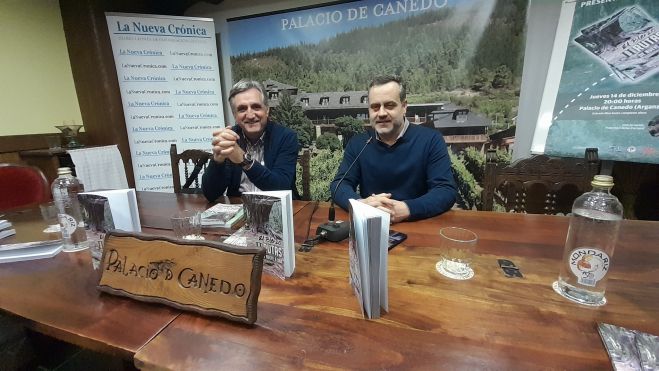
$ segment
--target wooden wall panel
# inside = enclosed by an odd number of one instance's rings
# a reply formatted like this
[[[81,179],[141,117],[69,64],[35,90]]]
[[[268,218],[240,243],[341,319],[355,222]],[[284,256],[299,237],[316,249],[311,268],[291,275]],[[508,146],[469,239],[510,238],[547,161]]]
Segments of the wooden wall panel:
[[[106,7],[104,2],[93,0],[60,0],[60,6],[74,82],[87,137],[87,144],[94,145],[104,145],[117,144],[123,159],[129,186],[134,187],[135,183],[121,99],[105,16]]]
[[[47,140],[46,138],[50,136],[57,135],[56,133],[44,133],[42,134],[16,135],[4,136],[0,136],[0,153],[16,152],[28,150],[40,149],[44,149],[48,148]],[[86,133],[83,132],[78,135],[77,140],[83,144],[89,144]]]
[[[6,153],[0,153],[0,163],[24,163],[20,158],[18,152],[10,152]]]

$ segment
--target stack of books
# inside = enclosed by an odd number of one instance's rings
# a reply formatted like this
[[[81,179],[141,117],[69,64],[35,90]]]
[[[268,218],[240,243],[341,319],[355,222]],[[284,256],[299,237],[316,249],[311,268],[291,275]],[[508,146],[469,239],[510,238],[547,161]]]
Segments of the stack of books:
[[[16,232],[11,223],[7,220],[0,220],[0,239],[2,239],[16,234]]]
[[[219,203],[209,208],[201,213],[201,219],[202,227],[219,228],[226,228],[230,229],[243,220],[245,215],[243,205],[239,204],[225,204]]]
[[[55,256],[62,250],[62,239],[57,240],[41,241],[14,243],[5,243],[11,240],[4,241],[0,241],[0,264],[5,263],[37,259],[48,258]],[[13,227],[12,223],[7,220],[0,219],[0,240],[4,239],[11,236],[16,235],[16,231]]]
[[[39,241],[11,244],[0,244],[0,263],[8,263],[12,262],[48,258],[55,256],[62,250],[62,239],[58,240]]]

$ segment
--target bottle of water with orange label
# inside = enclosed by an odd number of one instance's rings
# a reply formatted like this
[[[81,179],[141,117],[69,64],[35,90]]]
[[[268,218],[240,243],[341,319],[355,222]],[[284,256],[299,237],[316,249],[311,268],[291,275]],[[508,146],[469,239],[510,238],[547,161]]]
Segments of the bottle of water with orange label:
[[[558,281],[554,283],[554,289],[560,294],[569,299],[585,305],[598,306],[607,303],[604,295],[614,249],[617,242],[618,234],[623,212],[622,204],[610,191],[614,184],[612,176],[596,175],[591,183],[592,191],[584,194],[577,198],[574,202]]]
[[[79,202],[78,203],[77,193],[83,190],[79,180],[72,175],[70,167],[62,167],[58,169],[58,178],[55,179],[51,187],[53,196],[53,200],[58,210],[58,217],[62,234],[63,242],[63,251],[71,252],[81,250],[87,248],[87,240]]]

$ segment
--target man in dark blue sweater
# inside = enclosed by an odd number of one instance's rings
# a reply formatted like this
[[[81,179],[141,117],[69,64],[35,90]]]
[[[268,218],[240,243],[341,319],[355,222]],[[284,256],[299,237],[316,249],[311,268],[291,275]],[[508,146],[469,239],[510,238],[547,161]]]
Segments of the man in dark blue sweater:
[[[229,96],[229,102],[237,125],[230,128],[224,128],[214,132],[212,143],[213,158],[202,177],[202,190],[207,199],[212,202],[225,193],[229,196],[238,196],[247,191],[291,190],[297,195],[295,184],[295,171],[299,146],[296,132],[268,120],[269,108],[264,89],[259,82],[248,80],[241,80],[232,87]]]
[[[390,213],[392,222],[423,219],[437,215],[450,209],[454,204],[456,197],[456,190],[451,169],[451,164],[446,145],[441,134],[435,130],[410,124],[405,117],[407,105],[405,89],[399,78],[394,76],[382,76],[373,80],[369,87],[369,118],[375,132],[363,133],[352,138],[345,149],[344,157],[336,176],[330,187],[336,203],[344,209],[348,209],[349,199],[356,199]],[[344,179],[339,181],[358,155],[359,157]],[[355,193],[359,185],[360,194]]]

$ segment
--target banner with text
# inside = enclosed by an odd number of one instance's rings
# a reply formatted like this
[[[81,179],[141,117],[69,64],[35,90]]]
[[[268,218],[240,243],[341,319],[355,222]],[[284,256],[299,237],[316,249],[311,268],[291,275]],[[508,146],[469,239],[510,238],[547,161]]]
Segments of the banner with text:
[[[213,19],[108,13],[106,17],[118,76],[137,190],[171,192],[173,187],[169,150],[171,144],[176,144],[178,152],[188,149],[210,150],[213,129],[224,127],[223,110]]]
[[[545,150],[546,154],[570,157],[583,157],[586,148],[598,147],[600,159],[653,163],[659,163],[659,21],[659,3],[654,0],[622,0],[600,1],[578,1],[576,6],[560,84]]]

